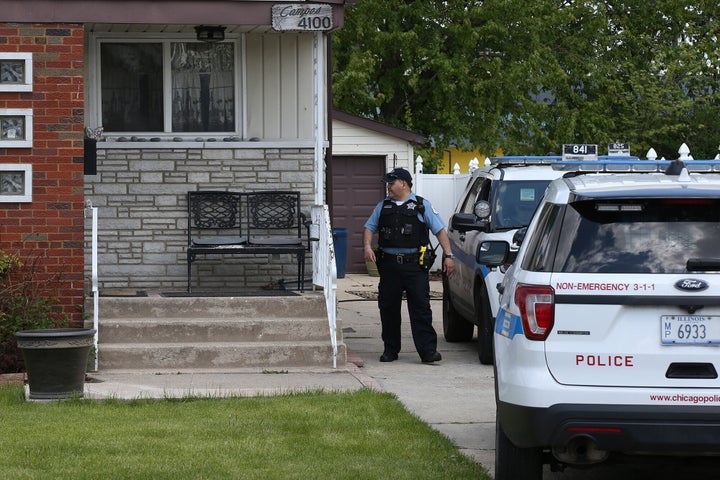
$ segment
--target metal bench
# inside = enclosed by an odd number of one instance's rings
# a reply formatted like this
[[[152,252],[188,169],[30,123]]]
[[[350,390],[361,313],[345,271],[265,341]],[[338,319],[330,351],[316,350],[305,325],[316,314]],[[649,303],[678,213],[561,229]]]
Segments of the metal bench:
[[[306,217],[300,210],[300,193],[295,191],[267,191],[245,192],[210,191],[190,191],[188,195],[187,291],[191,292],[191,283],[192,264],[200,254],[244,254],[248,255],[265,254],[295,254],[297,261],[297,278],[299,291],[304,291],[305,255],[310,248],[309,237],[309,227]]]

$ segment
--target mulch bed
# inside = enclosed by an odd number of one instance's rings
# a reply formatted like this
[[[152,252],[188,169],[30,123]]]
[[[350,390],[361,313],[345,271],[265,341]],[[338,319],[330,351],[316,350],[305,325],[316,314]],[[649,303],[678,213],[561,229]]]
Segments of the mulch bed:
[[[0,374],[0,385],[11,384],[23,384],[25,381],[25,373],[8,373],[6,374]]]

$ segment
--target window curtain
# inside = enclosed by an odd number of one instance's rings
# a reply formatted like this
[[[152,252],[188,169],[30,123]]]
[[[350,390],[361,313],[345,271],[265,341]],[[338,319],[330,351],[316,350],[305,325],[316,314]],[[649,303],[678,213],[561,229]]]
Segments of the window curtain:
[[[232,44],[173,43],[171,52],[172,74],[172,128],[174,132],[231,132],[235,130],[234,109],[234,53]]]

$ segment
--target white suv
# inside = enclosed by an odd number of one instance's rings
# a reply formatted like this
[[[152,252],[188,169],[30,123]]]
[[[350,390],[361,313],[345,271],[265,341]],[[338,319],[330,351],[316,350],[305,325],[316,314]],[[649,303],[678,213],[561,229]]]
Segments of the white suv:
[[[528,225],[533,213],[550,181],[560,177],[565,172],[553,170],[552,164],[560,161],[560,156],[533,156],[529,157],[497,157],[492,159],[493,165],[474,170],[449,222],[448,234],[455,257],[455,271],[451,277],[443,276],[443,332],[447,342],[466,342],[472,340],[475,324],[478,328],[479,361],[483,364],[491,364],[493,357],[492,346],[494,322],[498,308],[497,285],[502,281],[507,265],[488,267],[477,262],[478,248],[481,243],[488,240],[511,240],[514,233],[520,228]]]
[[[669,162],[638,161],[620,169],[658,170],[652,173],[594,174],[573,173],[552,182],[524,236],[518,255],[500,287],[501,297],[494,337],[497,414],[495,480],[541,479],[543,462],[557,467],[595,464],[622,454],[720,454],[720,235],[720,173],[720,162],[707,161]],[[482,243],[477,260],[491,267],[507,263],[510,246],[507,242],[490,241]]]

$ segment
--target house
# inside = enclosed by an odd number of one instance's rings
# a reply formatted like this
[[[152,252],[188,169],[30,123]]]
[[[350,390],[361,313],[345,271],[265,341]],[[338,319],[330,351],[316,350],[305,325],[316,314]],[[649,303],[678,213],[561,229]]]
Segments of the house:
[[[0,19],[0,250],[44,253],[43,275],[61,274],[63,309],[79,322],[81,314],[76,309],[89,289],[91,222],[83,216],[87,205],[97,208],[97,262],[99,289],[185,288],[186,276],[187,191],[196,190],[298,190],[306,210],[325,203],[325,154],[328,147],[328,43],[332,30],[342,27],[344,12],[353,0],[278,2],[259,0],[154,0],[5,0]],[[294,261],[219,259],[198,264],[197,278],[204,289],[253,288],[296,275]]]

